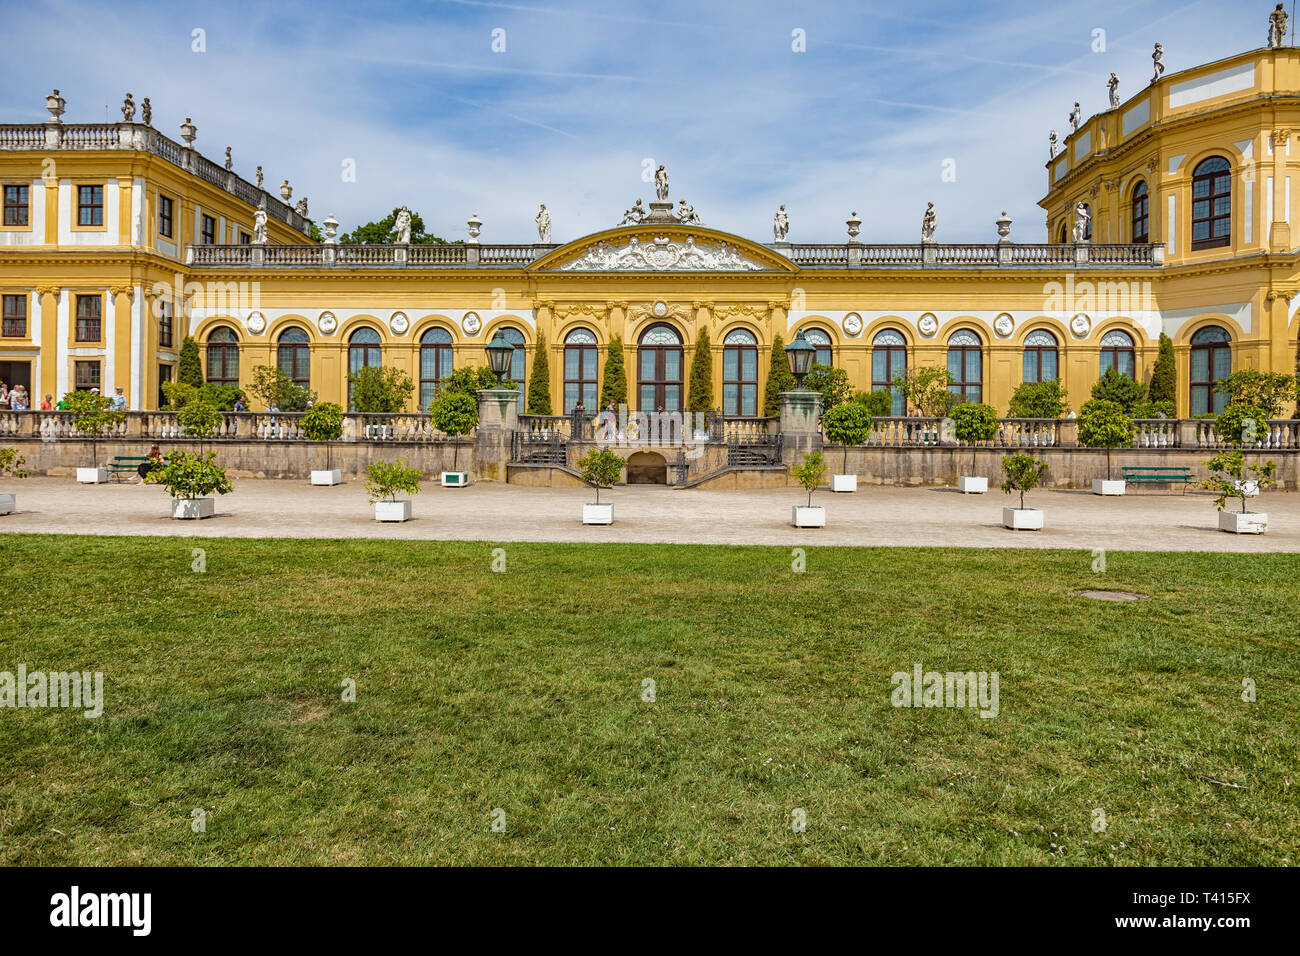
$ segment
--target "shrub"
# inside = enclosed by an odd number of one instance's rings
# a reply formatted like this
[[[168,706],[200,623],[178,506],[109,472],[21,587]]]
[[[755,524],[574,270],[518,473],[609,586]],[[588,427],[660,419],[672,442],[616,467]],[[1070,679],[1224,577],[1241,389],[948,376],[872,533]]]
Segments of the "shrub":
[[[215,461],[215,452],[209,452],[204,455],[195,455],[178,450],[168,453],[163,464],[145,474],[144,482],[162,485],[172,498],[191,499],[215,494],[222,495],[232,492],[232,485],[225,472]]]
[[[803,382],[803,389],[820,392],[822,399],[823,411],[840,406],[849,401],[854,391],[846,370],[815,362]]]
[[[778,334],[774,336],[770,357],[769,370],[765,391],[763,414],[767,417],[774,417],[780,415],[780,393],[793,390],[796,381],[789,367],[789,362],[785,354],[782,336]]]
[[[180,408],[192,401],[197,395],[198,390],[195,386],[180,382],[165,382],[161,384],[161,389],[166,399],[167,408],[175,410]]]
[[[460,393],[469,395],[477,400],[477,391],[496,387],[496,376],[488,366],[464,366],[454,370],[439,383],[437,396],[449,393]],[[504,378],[501,387],[517,390],[519,384]],[[425,410],[431,412],[432,408]]]
[[[193,337],[185,335],[179,355],[177,382],[195,388],[201,387],[204,383],[203,373],[198,344]]]
[[[611,402],[617,407],[627,403],[627,378],[623,350],[622,336],[615,335],[611,341],[605,365],[600,395],[601,408],[607,407]]]
[[[1024,494],[1039,486],[1048,469],[1047,463],[1031,455],[1023,454],[1013,454],[1002,458],[1001,463],[1006,479],[1001,485],[1001,490],[1008,494],[1018,492],[1020,497],[1020,509],[1024,510]]]
[[[1160,333],[1158,357],[1152,367],[1148,395],[1149,400],[1154,403],[1168,403],[1172,409],[1176,401],[1177,385],[1175,353],[1172,341],[1164,332]],[[1168,413],[1170,417],[1174,414],[1172,410]]]
[[[552,415],[550,388],[549,360],[543,333],[538,332],[534,353],[533,368],[530,376],[526,399],[527,414]]]
[[[205,383],[197,389],[194,398],[203,401],[221,411],[232,411],[235,403],[243,394],[240,388],[236,386],[211,383]]]
[[[194,399],[177,412],[177,422],[184,428],[186,435],[202,440],[212,435],[223,422],[223,416],[215,407],[200,399]]]
[[[1060,381],[1056,379],[1039,382],[1026,382],[1017,387],[1010,401],[1008,417],[1022,418],[1056,419],[1063,414],[1065,406],[1065,397]]]
[[[30,473],[24,470],[25,457],[19,454],[16,448],[0,448],[0,476],[6,475],[13,478],[20,479],[28,477]]]
[[[854,396],[853,401],[864,406],[871,417],[874,418],[892,417],[893,395],[890,390],[877,390],[872,392],[858,391]]]
[[[1245,446],[1255,446],[1261,443],[1268,434],[1268,424],[1265,409],[1257,406],[1236,403],[1227,405],[1216,419],[1214,428],[1219,440],[1229,444]]]
[[[998,428],[997,413],[993,407],[985,403],[971,403],[967,402],[956,405],[949,414],[953,422],[953,434],[960,441],[970,442],[972,446],[972,471],[975,471],[976,454],[974,447],[978,442],[990,441],[996,437]]]
[[[248,392],[269,409],[273,406],[282,412],[300,412],[308,410],[316,401],[317,395],[306,387],[296,384],[288,374],[276,366],[260,365],[253,369],[252,381],[248,387]]]
[[[1131,415],[1133,407],[1146,396],[1146,386],[1111,366],[1092,388],[1091,395],[1093,399],[1113,402],[1119,405],[1126,415]]]
[[[299,423],[299,427],[303,435],[310,440],[320,442],[332,442],[338,440],[342,434],[343,409],[338,403],[324,402],[315,405],[305,413]],[[327,444],[327,470],[332,469],[332,445]]]
[[[461,392],[452,392],[441,395],[435,402],[431,415],[434,426],[454,439],[473,430],[478,422],[478,398]],[[453,471],[457,468],[459,442],[453,442]]]
[[[1253,406],[1262,410],[1266,419],[1278,418],[1281,414],[1283,406],[1295,399],[1297,383],[1294,376],[1286,373],[1266,373],[1251,369],[1245,369],[1231,374],[1219,380],[1216,385],[1216,392],[1229,395],[1229,405]]]
[[[1242,514],[1247,512],[1246,482],[1256,482],[1260,491],[1275,483],[1276,462],[1270,461],[1254,466],[1247,464],[1241,451],[1223,451],[1205,463],[1210,473],[1209,477],[1199,483],[1199,487],[1219,492],[1215,502],[1216,510],[1223,511],[1229,498],[1240,498]]]
[[[859,445],[866,441],[871,431],[872,421],[864,406],[856,402],[850,402],[833,407],[824,414],[822,421],[826,439],[843,445],[843,471],[847,474],[847,450],[849,445]]]
[[[1093,399],[1083,404],[1078,421],[1078,441],[1086,447],[1105,449],[1107,454],[1107,481],[1111,476],[1111,449],[1118,447],[1130,447],[1136,435],[1136,426],[1118,403],[1100,399]]]
[[[894,381],[895,386],[901,389],[907,403],[918,408],[926,417],[945,417],[957,402],[957,396],[949,391],[949,385],[955,381],[946,368],[922,367],[909,370],[905,375],[897,376]]]
[[[699,332],[691,365],[686,410],[693,412],[707,412],[713,408],[713,378],[711,341],[707,327],[702,327]]]
[[[414,388],[409,375],[403,370],[386,366],[367,366],[349,374],[348,379],[351,390],[350,403],[356,411],[364,413],[394,413],[402,411],[408,403]]]
[[[97,444],[96,439],[125,420],[125,414],[121,411],[112,409],[112,402],[108,396],[96,394],[86,391],[74,391],[64,395],[64,403],[67,410],[71,412],[71,422],[74,428],[91,439],[92,451],[92,466],[97,467]]]
[[[1158,400],[1149,398],[1135,404],[1131,414],[1132,418],[1139,419],[1174,418],[1176,411],[1175,402],[1171,400]]]
[[[417,469],[408,467],[404,459],[396,462],[372,462],[368,468],[368,480],[365,485],[370,502],[375,503],[384,500],[395,501],[398,492],[404,492],[411,495],[418,494],[420,490],[421,472]]]
[[[803,463],[792,468],[792,473],[796,480],[808,491],[808,506],[811,507],[811,500],[813,492],[822,484],[826,473],[826,468],[821,453],[813,452],[802,456]]]
[[[596,504],[599,504],[599,493],[602,488],[612,488],[619,479],[626,460],[607,449],[602,450],[594,449],[577,462],[584,481],[596,489]]]

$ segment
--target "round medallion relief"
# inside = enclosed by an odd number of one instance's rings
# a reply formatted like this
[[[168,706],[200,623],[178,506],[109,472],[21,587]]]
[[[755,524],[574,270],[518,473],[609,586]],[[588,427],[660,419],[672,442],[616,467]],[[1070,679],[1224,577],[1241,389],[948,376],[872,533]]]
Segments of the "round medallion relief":
[[[466,312],[462,319],[461,323],[463,330],[470,335],[474,335],[478,333],[482,326],[482,320],[476,312]]]
[[[389,321],[390,328],[394,333],[400,335],[405,333],[409,327],[409,320],[406,314],[400,311],[393,313]]]
[[[667,313],[667,304],[663,301],[658,301],[654,303],[653,310],[655,315],[662,316]]]
[[[318,319],[318,327],[323,334],[331,334],[337,329],[338,321],[335,315],[331,312],[322,312]]]
[[[927,336],[932,336],[937,332],[938,326],[938,320],[933,314],[927,313],[918,318],[918,328],[922,335]]]
[[[256,335],[260,335],[266,329],[266,318],[259,312],[253,312],[247,317],[246,325],[249,332]]]
[[[1011,335],[1014,330],[1014,319],[1009,315],[1004,313],[996,317],[994,324],[994,331],[1001,337],[1005,338]]]
[[[863,322],[859,314],[855,313],[849,313],[844,317],[842,325],[847,335],[856,336],[861,333],[863,326]]]
[[[1091,326],[1091,320],[1086,314],[1080,313],[1071,318],[1070,327],[1075,335],[1081,337],[1085,336],[1089,333]]]

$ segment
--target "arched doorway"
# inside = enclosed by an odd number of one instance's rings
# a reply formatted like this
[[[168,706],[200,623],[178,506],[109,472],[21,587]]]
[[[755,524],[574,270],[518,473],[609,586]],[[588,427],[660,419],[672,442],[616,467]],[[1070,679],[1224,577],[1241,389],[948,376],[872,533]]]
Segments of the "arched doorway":
[[[633,454],[628,458],[626,467],[627,477],[627,484],[667,484],[667,462],[662,455],[651,452],[638,452]]]

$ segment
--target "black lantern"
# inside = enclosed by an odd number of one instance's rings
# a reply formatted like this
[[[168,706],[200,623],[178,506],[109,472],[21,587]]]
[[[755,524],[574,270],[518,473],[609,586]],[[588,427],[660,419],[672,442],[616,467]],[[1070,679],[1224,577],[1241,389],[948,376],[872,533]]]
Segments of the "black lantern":
[[[796,382],[796,390],[801,390],[803,379],[810,371],[816,356],[816,349],[806,340],[803,330],[796,334],[794,339],[785,349],[790,368]]]
[[[515,350],[515,346],[505,338],[502,332],[498,331],[493,339],[485,348],[487,354],[490,370],[497,376],[497,387],[501,388],[503,377],[508,373]]]

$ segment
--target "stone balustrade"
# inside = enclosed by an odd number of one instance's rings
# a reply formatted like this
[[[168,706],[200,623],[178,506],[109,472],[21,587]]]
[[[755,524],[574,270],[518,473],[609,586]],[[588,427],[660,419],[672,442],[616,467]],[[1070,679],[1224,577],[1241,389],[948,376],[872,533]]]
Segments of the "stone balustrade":
[[[176,411],[127,411],[124,420],[94,437],[76,430],[71,412],[53,411],[0,411],[0,440],[30,438],[52,441],[65,440],[87,440],[92,437],[108,440],[135,439],[160,442],[192,440],[178,421]],[[432,425],[429,415],[413,413],[344,413],[342,440],[408,443],[441,442],[449,437]],[[271,412],[222,412],[220,425],[204,441],[306,441],[300,426],[303,413]]]

